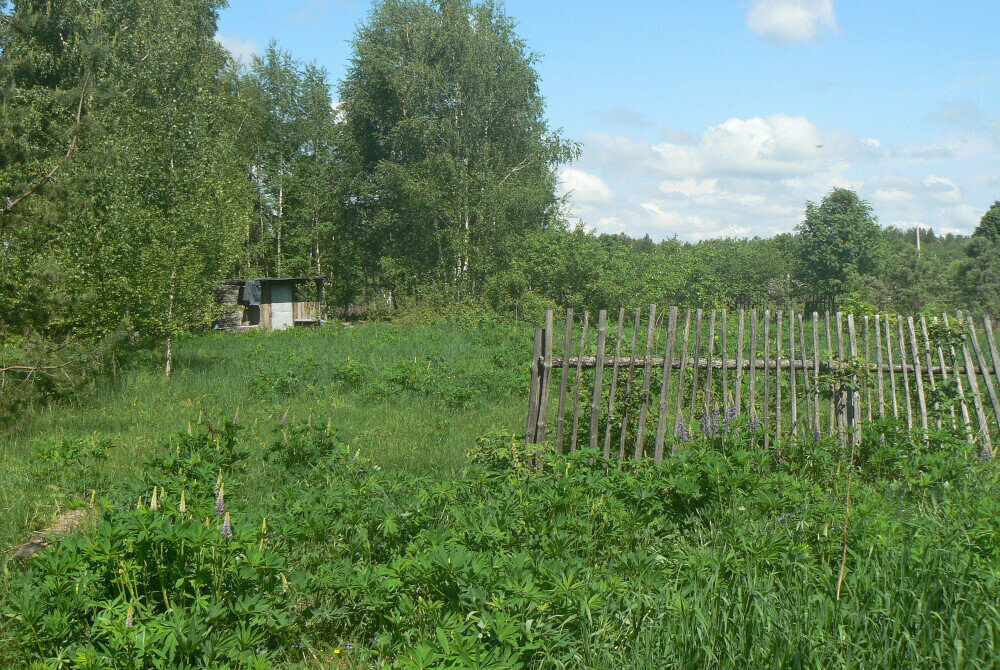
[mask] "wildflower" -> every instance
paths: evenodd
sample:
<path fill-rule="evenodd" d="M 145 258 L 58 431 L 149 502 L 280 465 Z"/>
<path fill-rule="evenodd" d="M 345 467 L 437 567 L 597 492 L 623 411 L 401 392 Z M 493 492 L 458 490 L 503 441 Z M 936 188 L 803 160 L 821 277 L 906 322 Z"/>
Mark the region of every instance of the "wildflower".
<path fill-rule="evenodd" d="M 129 628 L 133 626 L 134 614 L 134 606 L 130 603 L 127 609 L 125 624 L 126 627 Z"/>
<path fill-rule="evenodd" d="M 341 650 L 339 649 L 335 649 L 334 652 L 334 654 L 339 655 L 341 652 Z"/>
<path fill-rule="evenodd" d="M 157 493 L 157 488 L 158 487 L 154 486 L 150 504 L 150 510 L 158 510 Z"/>
<path fill-rule="evenodd" d="M 223 516 L 227 514 L 227 510 L 225 505 L 224 496 L 224 485 L 220 485 L 218 492 L 217 499 L 215 505 L 215 512 L 217 516 Z"/>
<path fill-rule="evenodd" d="M 233 535 L 231 525 L 230 515 L 226 511 L 223 524 L 220 532 L 222 536 L 228 539 L 232 539 Z"/>
<path fill-rule="evenodd" d="M 179 506 L 179 510 L 181 514 L 186 513 L 186 509 L 185 492 L 182 490 L 181 497 Z"/>
<path fill-rule="evenodd" d="M 353 643 L 350 642 L 346 644 L 346 648 L 347 650 L 351 650 L 353 647 Z"/>

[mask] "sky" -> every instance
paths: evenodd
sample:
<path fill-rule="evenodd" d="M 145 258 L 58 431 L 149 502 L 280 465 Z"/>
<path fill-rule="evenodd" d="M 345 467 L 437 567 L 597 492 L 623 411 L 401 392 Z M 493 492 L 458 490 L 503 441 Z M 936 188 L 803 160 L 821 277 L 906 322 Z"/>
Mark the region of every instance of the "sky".
<path fill-rule="evenodd" d="M 716 237 L 768 236 L 793 230 L 802 219 L 806 201 L 818 202 L 834 187 L 852 188 L 869 201 L 883 226 L 932 228 L 939 233 L 970 233 L 1000 192 L 1000 0 L 702 0 L 698 1 L 508 0 L 505 6 L 538 61 L 549 124 L 583 146 L 579 160 L 561 170 L 561 190 L 568 195 L 567 215 L 596 231 L 692 241 Z M 335 83 L 344 76 L 350 57 L 350 41 L 373 7 L 363 0 L 232 0 L 220 19 L 217 39 L 239 58 L 260 52 L 272 38 L 297 58 L 324 66 Z"/>

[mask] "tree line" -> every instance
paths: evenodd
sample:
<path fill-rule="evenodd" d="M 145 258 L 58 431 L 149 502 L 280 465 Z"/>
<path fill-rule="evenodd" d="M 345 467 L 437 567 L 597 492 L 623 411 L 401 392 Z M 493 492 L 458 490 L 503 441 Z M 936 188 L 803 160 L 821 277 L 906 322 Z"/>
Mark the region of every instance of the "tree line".
<path fill-rule="evenodd" d="M 273 44 L 248 63 L 237 62 L 214 40 L 223 0 L 17 0 L 0 3 L 0 367 L 53 370 L 122 345 L 166 344 L 167 362 L 173 337 L 203 327 L 212 319 L 212 287 L 228 277 L 327 275 L 331 309 L 353 304 L 393 308 L 413 302 L 475 303 L 520 316 L 554 303 L 595 309 L 642 302 L 728 306 L 780 304 L 814 307 L 871 306 L 902 311 L 948 308 L 1000 312 L 1000 202 L 989 210 L 972 238 L 923 231 L 920 252 L 915 251 L 916 232 L 881 228 L 871 208 L 853 192 L 837 189 L 806 208 L 797 232 L 770 238 L 712 240 L 694 244 L 593 234 L 566 224 L 557 171 L 575 159 L 581 147 L 547 124 L 535 56 L 496 3 L 470 0 L 380 0 L 354 37 L 352 55 L 342 82 Z"/>

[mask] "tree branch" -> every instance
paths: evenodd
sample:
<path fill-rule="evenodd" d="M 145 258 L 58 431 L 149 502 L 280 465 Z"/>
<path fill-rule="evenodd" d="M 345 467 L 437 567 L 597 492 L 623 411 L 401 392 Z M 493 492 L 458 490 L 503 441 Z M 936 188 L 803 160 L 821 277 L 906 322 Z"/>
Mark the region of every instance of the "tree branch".
<path fill-rule="evenodd" d="M 10 213 L 17 205 L 35 193 L 46 184 L 52 180 L 57 171 L 61 168 L 74 152 L 76 148 L 82 116 L 82 112 L 88 84 L 88 80 L 85 79 L 83 85 L 79 101 L 73 129 L 73 136 L 69 147 L 66 153 L 62 158 L 52 169 L 21 195 L 6 205 L 0 212 L 0 217 Z"/>

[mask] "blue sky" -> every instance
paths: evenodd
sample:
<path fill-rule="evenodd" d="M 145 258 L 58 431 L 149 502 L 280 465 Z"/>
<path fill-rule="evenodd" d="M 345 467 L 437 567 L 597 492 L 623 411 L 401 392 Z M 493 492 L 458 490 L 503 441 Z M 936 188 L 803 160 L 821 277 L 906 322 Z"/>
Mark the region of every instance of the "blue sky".
<path fill-rule="evenodd" d="M 971 232 L 987 207 L 1000 195 L 1000 0 L 945 2 L 926 0 L 704 0 L 700 2 L 510 1 L 505 4 L 531 49 L 540 54 L 539 70 L 551 125 L 584 145 L 580 161 L 562 171 L 563 190 L 569 193 L 569 215 L 596 230 L 692 240 L 720 236 L 770 235 L 791 230 L 801 219 L 805 200 L 819 200 L 832 186 L 852 187 L 871 202 L 883 225 L 932 227 L 941 232 Z M 316 60 L 338 81 L 345 72 L 355 29 L 371 9 L 371 3 L 355 0 L 232 0 L 220 19 L 218 40 L 238 55 L 260 52 L 271 38 L 302 60 Z"/>

